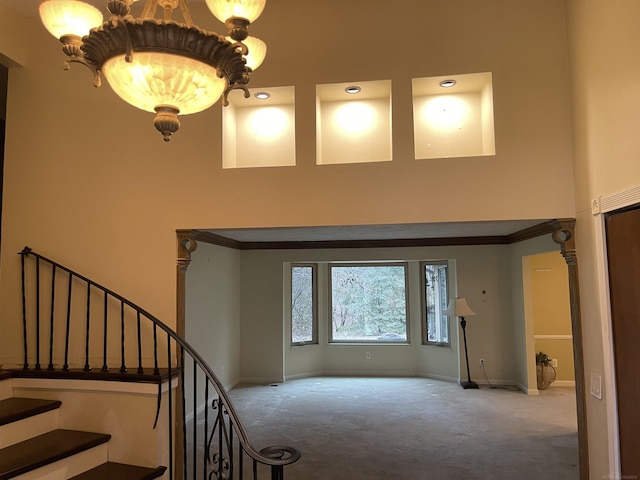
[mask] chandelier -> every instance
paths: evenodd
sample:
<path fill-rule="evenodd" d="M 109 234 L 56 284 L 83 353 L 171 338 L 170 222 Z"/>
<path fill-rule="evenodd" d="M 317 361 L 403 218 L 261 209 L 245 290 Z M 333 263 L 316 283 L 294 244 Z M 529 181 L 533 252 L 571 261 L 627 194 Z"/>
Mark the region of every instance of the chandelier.
<path fill-rule="evenodd" d="M 99 9 L 80 0 L 44 0 L 39 7 L 40 17 L 47 30 L 63 43 L 63 51 L 68 57 L 64 62 L 64 68 L 69 70 L 71 62 L 83 64 L 93 72 L 93 86 L 100 87 L 102 75 L 117 95 L 132 105 L 146 111 L 155 112 L 154 125 L 167 142 L 180 127 L 178 116 L 200 112 L 212 106 L 222 97 L 224 106 L 228 105 L 227 96 L 232 89 L 240 89 L 249 97 L 247 86 L 251 72 L 260 65 L 266 53 L 266 45 L 259 39 L 248 36 L 248 27 L 262 13 L 266 0 L 206 0 L 206 4 L 214 16 L 224 23 L 228 30 L 227 37 L 198 28 L 192 21 L 186 0 L 146 0 L 140 16 L 133 17 L 130 6 L 138 0 L 107 0 L 107 7 L 112 17 L 105 22 Z M 172 16 L 178 9 L 184 22 L 173 21 Z M 161 19 L 156 18 L 159 9 L 162 15 Z"/>

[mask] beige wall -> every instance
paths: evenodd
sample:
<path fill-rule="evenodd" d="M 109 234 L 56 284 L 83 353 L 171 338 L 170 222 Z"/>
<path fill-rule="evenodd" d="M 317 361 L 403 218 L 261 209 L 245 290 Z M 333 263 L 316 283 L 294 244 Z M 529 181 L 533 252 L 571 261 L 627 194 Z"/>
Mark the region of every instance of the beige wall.
<path fill-rule="evenodd" d="M 192 253 L 192 260 L 187 271 L 185 339 L 204 359 L 217 375 L 223 386 L 229 389 L 235 384 L 240 376 L 240 359 L 238 354 L 240 346 L 240 316 L 241 308 L 240 285 L 240 252 L 235 250 L 200 242 L 195 252 Z"/>
<path fill-rule="evenodd" d="M 591 372 L 603 376 L 603 400 L 587 395 L 587 410 L 589 425 L 591 479 L 615 474 L 615 433 L 611 389 L 613 378 L 608 374 L 612 364 L 612 357 L 602 351 L 608 340 L 602 331 L 607 329 L 606 306 L 600 303 L 601 293 L 606 291 L 606 280 L 599 268 L 599 256 L 596 239 L 597 224 L 591 212 L 591 201 L 601 196 L 607 196 L 640 185 L 640 164 L 637 160 L 640 139 L 637 134 L 640 112 L 637 107 L 640 94 L 640 65 L 635 59 L 637 47 L 640 43 L 640 32 L 635 21 L 640 15 L 640 4 L 632 0 L 613 0 L 604 2 L 581 0 L 566 0 L 567 8 L 573 113 L 574 161 L 577 217 L 577 244 L 579 259 L 585 362 L 585 373 L 588 379 Z"/>
<path fill-rule="evenodd" d="M 535 352 L 544 352 L 551 358 L 557 360 L 556 375 L 556 385 L 575 380 L 574 369 L 571 322 L 568 281 L 568 268 L 565 260 L 559 252 L 552 252 L 530 256 L 529 261 L 531 280 L 532 312 L 533 329 L 535 344 Z"/>

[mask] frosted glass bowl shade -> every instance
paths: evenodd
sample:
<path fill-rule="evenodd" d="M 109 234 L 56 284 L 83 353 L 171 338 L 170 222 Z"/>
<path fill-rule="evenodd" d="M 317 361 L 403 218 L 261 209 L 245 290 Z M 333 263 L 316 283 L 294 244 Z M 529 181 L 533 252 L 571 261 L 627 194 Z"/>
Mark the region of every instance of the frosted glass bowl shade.
<path fill-rule="evenodd" d="M 101 25 L 103 21 L 103 15 L 97 8 L 81 1 L 75 0 L 46 0 L 40 4 L 39 9 L 40 18 L 47 30 L 55 37 L 59 39 L 66 35 L 74 35 L 78 37 L 82 37 L 88 34 L 91 28 Z"/>
<path fill-rule="evenodd" d="M 263 10 L 267 0 L 206 0 L 207 5 L 214 16 L 224 23 L 229 19 L 234 17 L 243 18 L 252 23 L 259 17 Z"/>
<path fill-rule="evenodd" d="M 164 105 L 174 107 L 183 115 L 195 113 L 205 110 L 217 102 L 227 86 L 226 80 L 218 77 L 215 68 L 197 60 L 173 54 L 150 52 L 135 52 L 131 63 L 127 63 L 123 55 L 116 56 L 107 60 L 104 64 L 102 70 L 105 77 L 115 93 L 128 103 L 145 111 L 154 112 L 156 107 Z"/>

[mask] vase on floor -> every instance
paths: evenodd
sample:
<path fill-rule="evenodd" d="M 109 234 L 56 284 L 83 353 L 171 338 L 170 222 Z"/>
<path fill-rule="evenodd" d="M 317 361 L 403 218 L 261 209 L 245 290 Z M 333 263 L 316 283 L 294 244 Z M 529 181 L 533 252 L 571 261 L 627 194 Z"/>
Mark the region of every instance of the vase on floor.
<path fill-rule="evenodd" d="M 539 390 L 543 390 L 547 389 L 556 378 L 556 372 L 554 367 L 550 365 L 536 364 L 537 382 L 537 387 Z"/>
<path fill-rule="evenodd" d="M 551 360 L 544 352 L 539 352 L 536 356 L 536 364 L 537 386 L 538 390 L 543 390 L 547 389 L 556 378 L 556 372 L 555 368 L 551 364 Z"/>

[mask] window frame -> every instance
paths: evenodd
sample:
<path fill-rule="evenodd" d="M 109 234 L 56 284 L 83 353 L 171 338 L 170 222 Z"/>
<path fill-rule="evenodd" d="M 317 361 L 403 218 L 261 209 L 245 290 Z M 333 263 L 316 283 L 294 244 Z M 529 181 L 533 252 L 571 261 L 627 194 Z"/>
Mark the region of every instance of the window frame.
<path fill-rule="evenodd" d="M 410 322 L 411 309 L 409 293 L 410 288 L 409 267 L 409 262 L 403 261 L 366 261 L 362 262 L 329 262 L 327 265 L 327 308 L 328 344 L 339 345 L 351 344 L 366 345 L 409 345 L 411 337 L 410 334 Z M 346 339 L 333 339 L 333 300 L 332 269 L 336 267 L 382 267 L 384 266 L 402 267 L 404 271 L 404 293 L 405 311 L 405 330 L 406 334 L 404 340 L 368 340 Z"/>
<path fill-rule="evenodd" d="M 289 301 L 290 333 L 289 338 L 291 346 L 317 345 L 319 343 L 318 338 L 318 265 L 315 263 L 291 263 L 289 266 L 289 273 L 290 277 L 289 288 L 290 297 Z M 311 340 L 299 341 L 293 341 L 293 318 L 293 268 L 311 268 L 312 273 L 311 277 L 312 285 L 312 336 Z"/>
<path fill-rule="evenodd" d="M 439 341 L 430 341 L 429 338 L 428 326 L 426 288 L 427 288 L 425 270 L 428 265 L 438 265 L 446 267 L 446 282 L 445 303 L 448 303 L 451 283 L 450 276 L 450 266 L 448 260 L 435 260 L 431 261 L 420 261 L 421 305 L 422 344 L 424 345 L 436 346 L 443 347 L 451 347 L 451 321 L 450 316 L 445 314 L 446 320 L 447 338 L 447 342 Z M 444 308 L 446 313 L 447 304 Z"/>

